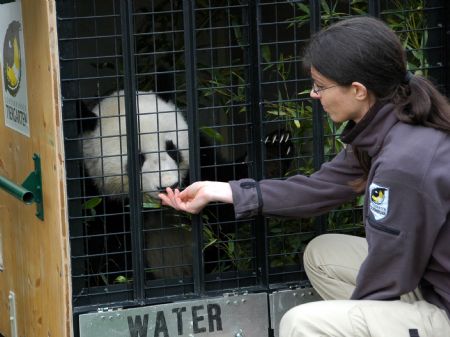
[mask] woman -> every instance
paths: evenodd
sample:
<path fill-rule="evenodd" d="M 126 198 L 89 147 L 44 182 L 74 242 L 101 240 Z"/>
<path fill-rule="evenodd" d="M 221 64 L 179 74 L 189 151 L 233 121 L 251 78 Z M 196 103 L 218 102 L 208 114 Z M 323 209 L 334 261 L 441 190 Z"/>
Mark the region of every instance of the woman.
<path fill-rule="evenodd" d="M 282 181 L 246 179 L 227 183 L 215 182 L 196 182 L 181 192 L 168 189 L 166 194 L 160 194 L 163 203 L 190 213 L 197 213 L 210 201 L 233 203 L 238 219 L 259 214 L 295 217 L 306 217 L 321 214 L 365 192 L 364 214 L 366 238 L 335 234 L 322 235 L 311 241 L 304 252 L 304 266 L 312 285 L 326 301 L 304 304 L 293 308 L 284 315 L 280 327 L 280 336 L 450 336 L 450 107 L 448 101 L 426 79 L 413 75 L 406 70 L 405 52 L 395 33 L 379 20 L 360 16 L 338 22 L 314 36 L 307 50 L 305 61 L 310 68 L 313 85 L 310 96 L 318 100 L 334 122 L 349 121 L 341 137 L 348 146 L 330 162 L 323 165 L 320 170 L 309 177 L 298 175 Z"/>

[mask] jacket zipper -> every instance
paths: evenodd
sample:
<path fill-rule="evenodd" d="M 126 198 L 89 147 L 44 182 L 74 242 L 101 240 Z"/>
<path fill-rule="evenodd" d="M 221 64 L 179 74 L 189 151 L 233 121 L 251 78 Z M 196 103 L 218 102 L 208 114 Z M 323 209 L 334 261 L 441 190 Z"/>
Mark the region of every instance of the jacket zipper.
<path fill-rule="evenodd" d="M 378 224 L 373 223 L 373 222 L 368 216 L 367 218 L 368 222 L 370 226 L 378 230 L 391 234 L 398 236 L 401 233 L 400 230 L 395 229 L 391 228 Z"/>

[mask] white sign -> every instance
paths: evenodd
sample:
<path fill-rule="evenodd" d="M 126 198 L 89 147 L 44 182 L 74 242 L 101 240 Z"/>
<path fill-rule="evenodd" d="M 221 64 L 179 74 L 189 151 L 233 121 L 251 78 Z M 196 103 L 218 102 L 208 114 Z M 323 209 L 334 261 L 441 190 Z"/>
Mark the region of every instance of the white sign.
<path fill-rule="evenodd" d="M 3 90 L 5 124 L 12 129 L 26 136 L 30 136 L 28 107 L 25 53 L 24 47 L 23 28 L 22 11 L 21 0 L 17 0 L 10 3 L 0 4 L 0 61 Z"/>
<path fill-rule="evenodd" d="M 94 312 L 79 315 L 79 323 L 80 337 L 175 337 L 184 336 L 207 337 L 228 337 L 232 336 L 261 337 L 268 336 L 269 328 L 267 293 L 256 293 L 210 298 L 206 298 L 149 306 Z"/>

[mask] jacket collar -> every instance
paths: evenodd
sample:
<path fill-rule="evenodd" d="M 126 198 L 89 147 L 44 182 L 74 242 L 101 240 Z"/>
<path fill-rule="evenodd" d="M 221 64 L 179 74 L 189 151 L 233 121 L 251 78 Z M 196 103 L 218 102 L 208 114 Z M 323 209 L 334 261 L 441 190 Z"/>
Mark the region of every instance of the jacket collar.
<path fill-rule="evenodd" d="M 374 157 L 379 151 L 388 132 L 398 121 L 395 111 L 394 105 L 390 103 L 384 104 L 378 102 L 373 105 L 362 119 L 357 123 L 350 121 L 347 124 L 341 135 L 341 139 L 344 143 L 349 144 L 359 149 L 367 152 L 370 157 Z"/>

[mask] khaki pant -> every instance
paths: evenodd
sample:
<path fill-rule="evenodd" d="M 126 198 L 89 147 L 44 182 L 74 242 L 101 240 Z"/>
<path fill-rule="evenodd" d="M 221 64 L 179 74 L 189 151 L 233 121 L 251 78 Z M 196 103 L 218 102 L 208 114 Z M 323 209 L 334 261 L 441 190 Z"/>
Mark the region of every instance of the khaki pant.
<path fill-rule="evenodd" d="M 304 257 L 304 266 L 309 279 L 315 289 L 326 301 L 311 302 L 293 308 L 284 315 L 280 324 L 280 337 L 316 337 L 320 336 L 345 337 L 450 337 L 450 321 L 445 311 L 423 300 L 419 291 L 403 295 L 398 301 L 349 300 L 354 288 L 358 271 L 367 254 L 367 244 L 365 239 L 348 235 L 336 234 L 326 234 L 312 240 L 305 250 Z"/>

